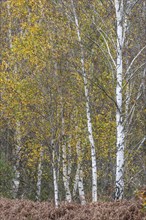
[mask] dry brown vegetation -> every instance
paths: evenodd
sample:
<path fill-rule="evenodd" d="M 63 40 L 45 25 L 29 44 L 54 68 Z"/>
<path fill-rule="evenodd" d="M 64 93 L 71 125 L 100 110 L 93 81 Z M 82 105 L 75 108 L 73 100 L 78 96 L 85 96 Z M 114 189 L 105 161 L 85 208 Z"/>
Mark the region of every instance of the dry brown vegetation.
<path fill-rule="evenodd" d="M 142 211 L 142 206 L 139 201 L 135 201 L 133 200 L 129 201 L 113 202 L 100 202 L 92 204 L 88 204 L 84 206 L 77 204 L 62 204 L 58 209 L 54 208 L 53 204 L 46 202 L 36 202 L 25 200 L 11 200 L 2 198 L 0 201 L 0 219 L 3 220 L 60 220 L 115 220 L 146 220 L 146 212 Z"/>

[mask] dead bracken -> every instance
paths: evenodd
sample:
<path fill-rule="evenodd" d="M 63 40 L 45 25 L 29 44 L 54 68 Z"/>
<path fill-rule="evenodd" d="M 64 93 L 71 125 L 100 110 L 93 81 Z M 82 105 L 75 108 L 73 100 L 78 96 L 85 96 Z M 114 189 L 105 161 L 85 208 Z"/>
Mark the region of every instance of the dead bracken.
<path fill-rule="evenodd" d="M 67 204 L 63 203 L 56 209 L 52 203 L 44 202 L 35 202 L 27 200 L 13 200 L 2 198 L 0 200 L 0 219 L 3 220 L 71 220 L 127 220 L 146 220 L 146 212 L 143 211 L 141 202 L 138 200 L 132 200 L 128 201 L 126 200 L 114 202 L 105 202 L 89 203 L 83 206 L 75 203 L 71 203 Z"/>

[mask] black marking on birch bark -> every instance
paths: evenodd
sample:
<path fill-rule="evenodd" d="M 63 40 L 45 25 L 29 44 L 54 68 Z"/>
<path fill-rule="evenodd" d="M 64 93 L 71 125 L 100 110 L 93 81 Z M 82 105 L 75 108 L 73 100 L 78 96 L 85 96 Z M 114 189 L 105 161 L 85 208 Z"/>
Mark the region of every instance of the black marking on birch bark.
<path fill-rule="evenodd" d="M 113 199 L 118 200 L 119 200 L 121 196 L 122 193 L 122 199 L 123 197 L 123 186 L 120 186 L 122 185 L 118 182 L 120 181 L 116 182 L 116 185 L 115 198 Z"/>

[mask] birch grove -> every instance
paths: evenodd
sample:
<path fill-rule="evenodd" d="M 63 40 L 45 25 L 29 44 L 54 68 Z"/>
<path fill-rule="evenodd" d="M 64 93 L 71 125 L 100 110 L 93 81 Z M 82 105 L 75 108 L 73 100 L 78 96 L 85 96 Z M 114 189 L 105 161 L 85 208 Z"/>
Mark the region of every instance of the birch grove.
<path fill-rule="evenodd" d="M 145 115 L 146 93 L 145 78 L 146 72 L 145 63 L 145 2 L 133 0 L 95 1 L 68 0 L 63 1 L 31 0 L 27 1 L 19 0 L 0 1 L 1 13 L 1 54 L 0 58 L 1 78 L 1 115 L 2 119 L 0 137 L 1 141 L 0 150 L 0 171 L 1 175 L 0 196 L 12 198 L 23 198 L 41 201 L 50 200 L 58 208 L 63 201 L 67 203 L 76 202 L 84 205 L 90 202 L 118 200 L 133 198 L 137 189 L 144 187 L 145 179 L 145 148 L 146 144 L 145 129 Z"/>

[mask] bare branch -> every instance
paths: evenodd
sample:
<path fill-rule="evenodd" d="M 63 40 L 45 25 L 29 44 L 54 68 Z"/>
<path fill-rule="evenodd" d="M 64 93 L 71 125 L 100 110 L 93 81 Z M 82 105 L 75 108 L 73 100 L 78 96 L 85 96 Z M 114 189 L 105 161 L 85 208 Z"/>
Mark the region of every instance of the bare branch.
<path fill-rule="evenodd" d="M 106 38 L 105 39 L 103 32 L 102 34 L 102 30 L 98 30 L 102 36 L 103 39 L 106 45 L 108 52 L 109 55 L 115 67 L 116 67 L 116 62 L 115 62 L 113 57 L 110 51 L 110 49 L 107 41 Z"/>
<path fill-rule="evenodd" d="M 128 73 L 132 66 L 134 62 L 141 53 L 146 47 L 146 44 L 137 54 L 133 59 L 130 64 L 129 67 L 128 67 L 126 72 L 125 75 Z"/>

